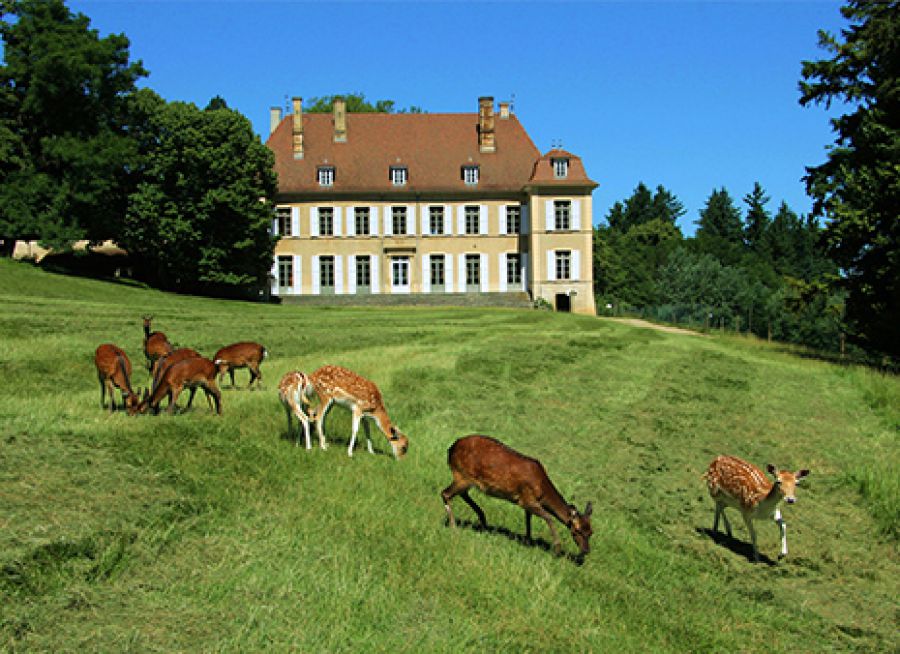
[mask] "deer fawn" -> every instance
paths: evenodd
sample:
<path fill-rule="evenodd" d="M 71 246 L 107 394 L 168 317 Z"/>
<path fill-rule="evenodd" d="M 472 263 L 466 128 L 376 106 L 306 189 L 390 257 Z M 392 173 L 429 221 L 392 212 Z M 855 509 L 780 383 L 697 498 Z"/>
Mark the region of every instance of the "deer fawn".
<path fill-rule="evenodd" d="M 314 392 L 309 376 L 299 371 L 293 371 L 285 374 L 279 384 L 279 397 L 285 409 L 288 425 L 288 436 L 292 434 L 292 415 L 296 416 L 299 422 L 296 442 L 299 446 L 300 438 L 300 425 L 302 425 L 307 450 L 311 449 L 310 422 L 316 422 L 316 411 L 310 406 L 309 395 Z"/>
<path fill-rule="evenodd" d="M 235 387 L 234 369 L 248 368 L 250 375 L 249 389 L 253 386 L 254 381 L 257 381 L 257 388 L 261 386 L 261 373 L 259 367 L 261 363 L 267 356 L 267 351 L 265 347 L 257 343 L 251 342 L 239 342 L 220 349 L 216 353 L 212 359 L 218 366 L 224 366 L 222 374 L 226 371 L 229 373 L 232 387 Z"/>
<path fill-rule="evenodd" d="M 144 338 L 143 343 L 144 353 L 147 360 L 148 370 L 152 372 L 154 362 L 160 357 L 172 351 L 173 347 L 169 342 L 165 334 L 158 331 L 151 332 L 151 326 L 152 316 L 144 316 L 143 320 Z"/>
<path fill-rule="evenodd" d="M 543 466 L 538 460 L 522 455 L 494 438 L 480 435 L 470 435 L 457 440 L 448 450 L 448 462 L 453 478 L 451 484 L 441 492 L 451 528 L 457 526 L 449 502 L 457 494 L 475 511 L 482 526 L 487 527 L 485 514 L 469 495 L 468 491 L 473 485 L 489 495 L 508 500 L 524 509 L 526 520 L 526 539 L 531 542 L 531 516 L 537 515 L 546 521 L 553 537 L 555 553 L 560 554 L 561 544 L 551 517 L 555 518 L 567 527 L 583 555 L 590 552 L 592 503 L 588 502 L 583 513 L 579 513 L 575 506 L 567 503 L 550 480 Z"/>
<path fill-rule="evenodd" d="M 332 365 L 326 365 L 313 372 L 310 377 L 314 389 L 320 400 L 316 423 L 321 449 L 327 449 L 323 429 L 325 415 L 334 403 L 350 408 L 352 415 L 352 432 L 347 454 L 352 457 L 358 430 L 363 418 L 371 418 L 388 439 L 395 457 L 400 460 L 408 451 L 408 439 L 392 423 L 384 407 L 381 393 L 374 383 L 343 367 Z M 368 451 L 374 454 L 368 423 L 363 422 L 363 426 L 365 431 Z"/>
<path fill-rule="evenodd" d="M 101 407 L 105 409 L 105 399 L 106 391 L 109 390 L 110 402 L 109 409 L 111 414 L 115 409 L 114 389 L 118 388 L 121 392 L 123 397 L 123 405 L 129 415 L 134 415 L 140 403 L 139 396 L 131 389 L 130 378 L 132 367 L 130 361 L 122 349 L 113 344 L 102 344 L 96 349 L 94 359 L 101 390 Z"/>
<path fill-rule="evenodd" d="M 757 467 L 736 457 L 718 456 L 710 464 L 704 476 L 710 495 L 716 504 L 713 531 L 717 533 L 720 515 L 724 520 L 728 536 L 732 537 L 731 527 L 725 512 L 725 507 L 733 507 L 739 510 L 751 536 L 754 560 L 759 561 L 756 532 L 751 521 L 772 518 L 779 526 L 781 538 L 781 558 L 787 555 L 786 526 L 778 506 L 783 498 L 791 505 L 796 501 L 795 492 L 797 483 L 809 474 L 809 470 L 804 469 L 797 472 L 779 471 L 774 465 L 768 464 L 767 471 L 774 476 L 774 483 Z"/>
<path fill-rule="evenodd" d="M 163 397 L 169 397 L 168 413 L 174 413 L 178 396 L 185 388 L 189 388 L 191 392 L 189 404 L 192 400 L 197 387 L 202 387 L 208 398 L 213 397 L 217 414 L 221 415 L 221 392 L 215 382 L 220 370 L 211 360 L 200 357 L 186 359 L 174 364 L 166 369 L 152 393 L 147 394 L 141 404 L 139 410 L 143 413 L 149 409 L 157 413 Z"/>

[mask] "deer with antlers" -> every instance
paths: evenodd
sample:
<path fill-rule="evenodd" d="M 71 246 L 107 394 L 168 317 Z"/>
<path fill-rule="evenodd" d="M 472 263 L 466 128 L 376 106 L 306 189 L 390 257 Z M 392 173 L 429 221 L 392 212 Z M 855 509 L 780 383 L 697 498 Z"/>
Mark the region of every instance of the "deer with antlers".
<path fill-rule="evenodd" d="M 767 471 L 775 478 L 771 482 L 759 468 L 736 457 L 722 455 L 714 458 L 704 475 L 710 495 L 716 504 L 713 531 L 718 533 L 719 517 L 723 517 L 728 536 L 732 537 L 731 527 L 724 509 L 730 506 L 739 510 L 751 537 L 754 561 L 759 561 L 756 532 L 752 520 L 773 519 L 780 529 L 781 541 L 780 559 L 787 555 L 786 526 L 778 505 L 783 499 L 790 505 L 796 501 L 795 492 L 797 483 L 810 473 L 805 469 L 794 472 L 778 469 L 772 464 L 767 465 Z"/>
<path fill-rule="evenodd" d="M 279 384 L 279 396 L 287 416 L 288 430 L 288 435 L 292 435 L 292 415 L 297 417 L 299 423 L 296 444 L 299 445 L 300 439 L 300 429 L 301 425 L 305 438 L 306 450 L 311 449 L 310 422 L 316 422 L 316 411 L 312 408 L 309 397 L 314 391 L 310 377 L 301 371 L 291 371 L 284 375 Z"/>
<path fill-rule="evenodd" d="M 110 400 L 109 410 L 111 414 L 115 409 L 114 389 L 118 388 L 121 392 L 123 397 L 123 406 L 129 415 L 134 415 L 137 411 L 140 401 L 139 397 L 132 389 L 130 381 L 132 366 L 125 352 L 115 344 L 101 344 L 96 350 L 94 360 L 101 389 L 101 407 L 105 409 L 105 396 L 108 389 Z"/>
<path fill-rule="evenodd" d="M 173 348 L 164 333 L 159 331 L 151 331 L 151 326 L 152 316 L 143 316 L 143 326 L 144 332 L 143 347 L 145 356 L 147 360 L 148 371 L 152 371 L 154 362 L 162 356 L 171 352 Z"/>
<path fill-rule="evenodd" d="M 325 417 L 329 409 L 335 404 L 349 408 L 352 413 L 352 431 L 347 455 L 352 457 L 360 422 L 365 430 L 368 452 L 374 454 L 368 423 L 363 421 L 364 417 L 372 419 L 389 441 L 395 458 L 400 459 L 405 455 L 408 449 L 408 439 L 392 423 L 385 409 L 381 393 L 374 383 L 347 369 L 336 365 L 325 365 L 309 375 L 314 390 L 320 401 L 316 423 L 321 449 L 327 449 L 323 428 Z"/>

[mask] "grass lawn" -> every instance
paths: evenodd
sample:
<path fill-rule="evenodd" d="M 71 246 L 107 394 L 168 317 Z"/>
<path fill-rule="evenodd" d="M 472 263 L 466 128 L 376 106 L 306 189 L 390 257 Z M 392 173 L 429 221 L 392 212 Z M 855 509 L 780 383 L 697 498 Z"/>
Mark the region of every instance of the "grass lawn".
<path fill-rule="evenodd" d="M 837 366 L 744 337 L 670 335 L 589 317 L 500 309 L 338 309 L 271 306 L 208 300 L 46 273 L 25 264 L 0 261 L 0 651 L 107 652 L 286 651 L 484 652 L 899 651 L 900 589 L 898 555 L 900 381 L 865 369 Z M 110 416 L 103 409 L 91 356 L 99 343 L 115 342 L 132 357 L 135 386 L 146 386 L 140 316 L 149 313 L 174 343 L 210 354 L 230 342 L 255 339 L 269 348 L 261 391 L 224 388 L 222 417 L 210 413 L 201 394 L 190 411 L 173 416 Z M 450 481 L 445 452 L 456 437 L 485 433 L 541 460 L 567 501 L 594 504 L 592 551 L 579 566 L 574 542 L 560 525 L 566 557 L 553 557 L 547 526 L 535 519 L 536 546 L 523 543 L 524 514 L 513 505 L 474 493 L 492 528 L 473 529 L 474 514 L 459 498 L 453 502 L 460 529 L 448 529 L 439 493 Z M 349 412 L 336 407 L 327 420 L 330 449 L 307 451 L 288 440 L 276 383 L 288 369 L 312 370 L 328 362 L 349 367 L 379 384 L 392 419 L 410 439 L 409 455 L 397 463 L 383 435 L 372 429 L 378 456 L 368 455 L 363 444 L 348 458 Z M 735 539 L 710 537 L 714 509 L 700 475 L 719 453 L 812 472 L 785 513 L 790 555 L 779 563 L 776 525 L 756 523 L 763 564 L 751 564 L 748 536 L 738 515 L 731 513 Z"/>

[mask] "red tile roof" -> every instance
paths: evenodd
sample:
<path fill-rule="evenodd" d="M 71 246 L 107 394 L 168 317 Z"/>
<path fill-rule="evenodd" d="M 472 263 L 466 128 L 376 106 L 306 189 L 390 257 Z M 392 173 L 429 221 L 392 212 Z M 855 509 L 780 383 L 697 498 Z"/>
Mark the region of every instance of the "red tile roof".
<path fill-rule="evenodd" d="M 515 116 L 504 119 L 494 116 L 496 153 L 480 153 L 478 142 L 478 114 L 407 114 L 347 113 L 347 141 L 336 144 L 333 139 L 333 115 L 329 113 L 305 113 L 303 117 L 304 159 L 294 159 L 291 147 L 293 115 L 286 116 L 266 142 L 274 154 L 280 194 L 337 193 L 449 193 L 522 192 L 525 186 L 536 181 L 543 183 L 543 158 Z M 570 183 L 594 184 L 586 177 L 580 158 L 570 155 Z M 332 187 L 319 187 L 316 170 L 323 165 L 335 166 L 335 179 Z M 390 166 L 407 166 L 408 180 L 405 186 L 393 186 L 389 176 Z M 480 178 L 478 185 L 466 185 L 461 176 L 462 166 L 479 165 Z M 552 176 L 549 159 L 546 164 Z M 551 184 L 560 181 L 548 179 Z"/>

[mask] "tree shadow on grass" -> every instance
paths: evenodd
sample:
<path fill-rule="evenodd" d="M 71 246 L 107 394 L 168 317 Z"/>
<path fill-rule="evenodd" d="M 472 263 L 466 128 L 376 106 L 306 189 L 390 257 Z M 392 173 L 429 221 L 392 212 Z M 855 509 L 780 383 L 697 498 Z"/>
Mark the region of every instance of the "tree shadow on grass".
<path fill-rule="evenodd" d="M 540 549 L 555 555 L 553 544 L 542 538 L 532 538 L 531 541 L 527 540 L 524 534 L 514 532 L 505 527 L 497 526 L 491 526 L 483 527 L 479 522 L 462 519 L 457 519 L 456 524 L 458 528 L 468 529 L 477 532 L 482 532 L 493 535 L 502 536 L 524 547 L 535 548 Z M 576 565 L 580 566 L 584 564 L 585 556 L 583 553 L 574 554 L 565 551 L 558 556 L 566 559 Z M 445 518 L 444 524 L 449 528 L 449 520 Z"/>
<path fill-rule="evenodd" d="M 750 562 L 754 564 L 753 550 L 752 543 L 738 540 L 728 536 L 726 532 L 717 531 L 707 528 L 696 527 L 695 531 L 699 534 L 707 537 L 714 541 L 717 545 L 724 547 L 734 553 L 744 557 Z M 761 563 L 771 566 L 775 566 L 778 563 L 761 552 L 759 555 Z"/>

